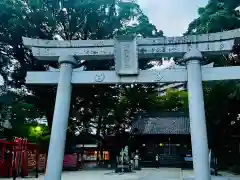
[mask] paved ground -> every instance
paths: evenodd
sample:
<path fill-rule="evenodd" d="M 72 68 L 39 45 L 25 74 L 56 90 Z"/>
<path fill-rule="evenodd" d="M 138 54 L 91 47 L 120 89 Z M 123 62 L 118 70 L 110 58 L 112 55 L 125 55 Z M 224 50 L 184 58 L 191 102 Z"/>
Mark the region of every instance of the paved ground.
<path fill-rule="evenodd" d="M 120 175 L 121 174 L 116 174 L 108 170 L 96 170 L 86 171 L 68 172 L 64 172 L 62 176 L 62 180 L 80 180 L 78 179 L 85 180 L 194 180 L 193 177 L 193 172 L 191 171 L 181 171 L 181 169 L 171 168 L 162 168 L 158 169 L 144 169 L 140 171 L 136 171 L 135 173 L 127 173 Z M 212 180 L 240 180 L 240 176 L 236 176 L 229 174 L 225 173 L 224 176 L 216 177 L 212 177 Z M 29 180 L 44 180 L 44 176 L 40 176 L 38 179 L 34 178 L 26 178 Z M 9 179 L 0 179 L 1 180 L 11 180 Z M 19 180 L 22 178 L 17 178 L 17 180 Z"/>

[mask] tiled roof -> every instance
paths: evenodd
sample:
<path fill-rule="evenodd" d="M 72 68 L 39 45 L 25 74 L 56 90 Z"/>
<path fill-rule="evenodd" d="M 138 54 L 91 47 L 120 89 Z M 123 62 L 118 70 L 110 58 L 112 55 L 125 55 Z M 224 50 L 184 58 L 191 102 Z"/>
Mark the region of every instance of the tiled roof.
<path fill-rule="evenodd" d="M 137 119 L 132 125 L 131 131 L 135 134 L 190 134 L 190 122 L 189 117 L 183 115 L 173 116 L 175 115 L 169 116 L 164 115 L 166 116 L 157 115 L 151 116 L 147 115 L 149 116 L 142 116 Z"/>

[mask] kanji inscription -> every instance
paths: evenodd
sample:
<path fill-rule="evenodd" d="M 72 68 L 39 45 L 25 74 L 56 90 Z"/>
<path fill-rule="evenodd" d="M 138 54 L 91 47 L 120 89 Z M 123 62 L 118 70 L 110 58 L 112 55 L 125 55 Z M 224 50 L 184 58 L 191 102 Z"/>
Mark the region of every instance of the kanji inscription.
<path fill-rule="evenodd" d="M 116 73 L 119 75 L 136 75 L 139 73 L 138 64 L 138 50 L 136 40 L 135 38 L 131 38 L 127 37 L 127 38 L 120 39 L 116 39 L 114 49 L 115 47 L 115 54 L 114 52 L 115 61 L 116 67 L 115 65 Z"/>

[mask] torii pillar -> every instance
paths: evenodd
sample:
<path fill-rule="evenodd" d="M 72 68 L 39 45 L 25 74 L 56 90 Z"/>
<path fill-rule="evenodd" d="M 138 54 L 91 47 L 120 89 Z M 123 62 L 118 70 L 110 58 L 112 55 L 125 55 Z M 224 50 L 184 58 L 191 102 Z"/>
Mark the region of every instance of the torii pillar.
<path fill-rule="evenodd" d="M 203 59 L 201 52 L 194 48 L 187 52 L 184 56 L 184 60 L 186 64 L 187 68 L 187 77 L 188 81 L 187 81 L 189 109 L 190 122 L 191 134 L 192 152 L 193 158 L 194 174 L 195 180 L 211 180 L 210 173 L 209 161 L 208 150 L 208 144 L 206 124 L 205 114 L 204 101 L 202 82 L 202 73 L 201 66 Z"/>
<path fill-rule="evenodd" d="M 72 90 L 72 86 L 71 82 L 73 69 L 76 64 L 76 59 L 72 56 L 60 56 L 59 59 L 60 69 L 60 73 L 57 90 L 53 120 L 51 134 L 49 149 L 48 154 L 47 164 L 45 176 L 45 180 L 61 180 L 62 168 L 65 148 L 66 134 L 67 132 L 69 115 L 71 96 Z"/>

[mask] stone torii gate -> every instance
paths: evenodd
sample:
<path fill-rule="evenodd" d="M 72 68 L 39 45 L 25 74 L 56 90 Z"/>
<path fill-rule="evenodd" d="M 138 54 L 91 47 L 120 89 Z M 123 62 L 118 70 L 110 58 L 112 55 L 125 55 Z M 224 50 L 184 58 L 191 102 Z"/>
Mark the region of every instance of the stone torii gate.
<path fill-rule="evenodd" d="M 188 86 L 189 100 L 189 107 L 191 134 L 195 180 L 210 180 L 210 174 L 208 156 L 208 144 L 206 128 L 204 103 L 203 96 L 202 81 L 232 80 L 236 79 L 240 79 L 240 67 L 212 67 L 212 65 L 200 66 L 205 64 L 203 57 L 208 57 L 214 55 L 228 55 L 231 51 L 237 37 L 240 37 L 240 29 L 218 33 L 177 37 L 146 38 L 123 37 L 112 40 L 81 40 L 63 41 L 23 38 L 24 45 L 32 50 L 33 55 L 38 59 L 45 62 L 52 61 L 59 62 L 61 70 L 52 72 L 27 72 L 26 84 L 41 84 L 54 85 L 58 84 L 52 128 L 50 142 L 45 180 L 61 180 L 62 166 L 69 114 L 72 84 L 121 84 L 144 83 L 187 82 Z M 159 57 L 178 57 L 182 58 L 182 68 L 178 68 L 166 70 L 139 70 L 138 65 L 138 60 L 149 58 L 150 59 Z M 77 60 L 105 60 L 108 59 L 115 59 L 115 71 L 82 71 L 78 69 L 74 69 L 77 65 Z"/>

